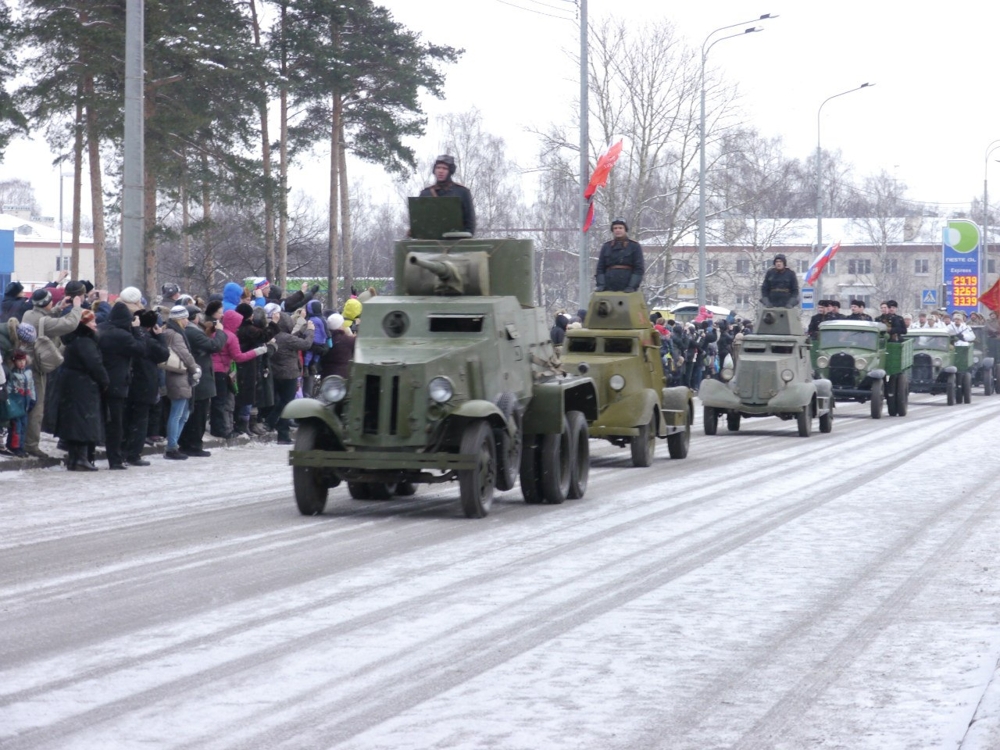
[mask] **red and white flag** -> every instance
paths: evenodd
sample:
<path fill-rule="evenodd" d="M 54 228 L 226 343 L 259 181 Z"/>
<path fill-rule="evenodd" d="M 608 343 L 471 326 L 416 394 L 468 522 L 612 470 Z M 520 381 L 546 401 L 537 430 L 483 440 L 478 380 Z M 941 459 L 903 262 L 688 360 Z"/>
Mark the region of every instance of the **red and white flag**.
<path fill-rule="evenodd" d="M 816 281 L 824 268 L 837 252 L 840 247 L 840 241 L 838 241 L 826 247 L 813 261 L 805 275 L 805 285 L 811 285 Z"/>

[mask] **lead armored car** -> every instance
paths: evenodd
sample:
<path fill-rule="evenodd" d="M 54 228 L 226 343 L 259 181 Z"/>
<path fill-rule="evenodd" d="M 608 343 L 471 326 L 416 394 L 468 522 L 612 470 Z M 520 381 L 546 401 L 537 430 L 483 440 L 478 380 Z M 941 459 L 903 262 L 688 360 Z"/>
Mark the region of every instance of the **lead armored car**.
<path fill-rule="evenodd" d="M 619 447 L 629 446 L 633 465 L 643 467 L 651 465 L 659 439 L 666 439 L 670 458 L 685 458 L 688 452 L 693 415 L 692 392 L 686 387 L 668 387 L 660 351 L 661 337 L 651 324 L 643 295 L 638 292 L 597 292 L 592 295 L 586 316 L 586 327 L 567 330 L 562 360 L 566 371 L 585 373 L 594 380 L 598 392 L 599 414 L 589 425 L 590 436 L 605 439 Z"/>
<path fill-rule="evenodd" d="M 329 489 L 345 481 L 353 498 L 372 499 L 414 494 L 416 484 L 458 481 L 464 515 L 483 518 L 490 510 L 496 490 L 511 490 L 519 477 L 525 502 L 556 504 L 585 493 L 589 464 L 588 420 L 597 417 L 597 395 L 591 378 L 568 375 L 558 366 L 544 310 L 533 306 L 534 264 L 532 242 L 512 239 L 480 240 L 449 228 L 461 225 L 456 198 L 411 199 L 411 237 L 395 243 L 395 296 L 377 296 L 365 303 L 348 379 L 331 376 L 321 382 L 318 398 L 293 400 L 282 414 L 299 424 L 290 458 L 296 501 L 302 515 L 315 515 L 324 511 Z"/>
<path fill-rule="evenodd" d="M 703 426 L 706 435 L 717 434 L 719 418 L 725 416 L 729 431 L 738 431 L 743 417 L 776 416 L 783 420 L 796 420 L 799 435 L 806 438 L 811 434 L 813 419 L 818 417 L 820 431 L 826 433 L 832 431 L 834 402 L 831 383 L 827 379 L 813 378 L 809 344 L 798 315 L 798 308 L 768 307 L 762 309 L 754 333 L 745 336 L 739 349 L 735 364 L 727 361 L 721 371 L 722 380 L 704 380 L 700 387 L 699 396 L 703 403 Z"/>

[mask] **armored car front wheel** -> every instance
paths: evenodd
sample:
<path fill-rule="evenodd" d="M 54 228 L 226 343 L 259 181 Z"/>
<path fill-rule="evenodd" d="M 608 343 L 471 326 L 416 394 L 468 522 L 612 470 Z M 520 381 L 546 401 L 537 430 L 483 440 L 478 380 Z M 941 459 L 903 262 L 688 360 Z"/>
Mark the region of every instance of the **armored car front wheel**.
<path fill-rule="evenodd" d="M 541 443 L 542 435 L 524 435 L 519 473 L 522 496 L 527 504 L 540 504 L 544 502 L 541 484 Z"/>
<path fill-rule="evenodd" d="M 655 456 L 656 440 L 655 415 L 652 415 L 648 423 L 639 427 L 638 435 L 631 438 L 631 455 L 633 466 L 640 467 L 647 467 L 652 465 Z"/>
<path fill-rule="evenodd" d="M 567 499 L 581 499 L 585 494 L 589 476 L 589 434 L 586 419 L 580 411 L 571 411 L 566 415 L 571 444 L 572 464 L 570 470 L 570 480 Z"/>
<path fill-rule="evenodd" d="M 714 407 L 705 406 L 703 410 L 703 424 L 705 435 L 714 435 L 717 434 L 719 413 Z"/>
<path fill-rule="evenodd" d="M 811 435 L 812 423 L 811 405 L 807 404 L 802 408 L 797 415 L 797 424 L 799 437 L 808 437 Z"/>
<path fill-rule="evenodd" d="M 309 516 L 321 514 L 325 508 L 328 492 L 327 484 L 321 469 L 301 466 L 293 466 L 293 486 L 297 506 L 301 514 Z M 296 451 L 310 451 L 315 449 L 319 435 L 319 426 L 313 421 L 302 421 L 297 429 L 294 447 Z"/>
<path fill-rule="evenodd" d="M 727 429 L 731 432 L 738 432 L 740 428 L 741 418 L 741 414 L 736 411 L 732 411 L 727 414 Z"/>
<path fill-rule="evenodd" d="M 541 477 L 542 495 L 546 504 L 560 504 L 564 502 L 568 495 L 574 460 L 568 423 L 564 417 L 562 432 L 557 434 L 546 434 L 541 437 Z"/>
<path fill-rule="evenodd" d="M 693 412 L 692 408 L 689 406 L 686 423 L 682 431 L 671 434 L 667 437 L 667 441 L 669 454 L 672 459 L 683 459 L 687 457 L 689 450 Z"/>
<path fill-rule="evenodd" d="M 471 469 L 458 471 L 462 509 L 467 518 L 481 518 L 487 515 L 492 505 L 496 482 L 497 461 L 495 439 L 489 423 L 484 420 L 477 420 L 467 425 L 462 434 L 460 451 L 463 455 L 475 455 L 475 466 Z"/>

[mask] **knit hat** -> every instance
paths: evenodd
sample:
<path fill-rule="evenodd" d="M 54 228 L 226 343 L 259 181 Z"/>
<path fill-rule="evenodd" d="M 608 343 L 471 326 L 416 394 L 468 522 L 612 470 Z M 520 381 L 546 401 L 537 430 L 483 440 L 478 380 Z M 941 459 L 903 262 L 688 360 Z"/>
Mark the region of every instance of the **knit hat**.
<path fill-rule="evenodd" d="M 118 299 L 127 304 L 137 305 L 141 304 L 142 296 L 140 290 L 131 286 L 121 290 Z"/>
<path fill-rule="evenodd" d="M 16 331 L 18 339 L 25 343 L 33 343 L 36 339 L 37 332 L 35 328 L 32 324 L 22 323 L 17 326 Z"/>
<path fill-rule="evenodd" d="M 89 293 L 85 285 L 82 281 L 72 280 L 65 284 L 65 294 L 70 297 L 83 296 Z"/>
<path fill-rule="evenodd" d="M 184 319 L 189 318 L 189 312 L 187 307 L 182 305 L 175 305 L 170 310 L 169 316 L 171 320 Z"/>
<path fill-rule="evenodd" d="M 343 328 L 345 321 L 344 317 L 338 313 L 332 313 L 327 319 L 328 328 L 331 332 Z"/>
<path fill-rule="evenodd" d="M 12 358 L 14 361 L 21 360 L 27 360 L 27 353 L 24 351 L 19 349 L 14 351 Z"/>
<path fill-rule="evenodd" d="M 275 311 L 280 311 L 280 306 L 272 301 L 264 306 L 264 310 L 266 315 L 270 318 Z"/>
<path fill-rule="evenodd" d="M 352 322 L 358 318 L 362 312 L 362 303 L 356 299 L 350 299 L 345 302 L 343 309 L 343 317 L 347 320 Z"/>
<path fill-rule="evenodd" d="M 269 285 L 269 281 L 265 278 L 261 277 L 257 277 L 253 279 L 253 285 L 254 289 L 261 289 L 264 287 Z"/>
<path fill-rule="evenodd" d="M 52 301 L 52 294 L 48 288 L 40 288 L 42 289 L 37 289 L 32 293 L 31 300 L 34 306 L 43 308 L 49 305 Z"/>

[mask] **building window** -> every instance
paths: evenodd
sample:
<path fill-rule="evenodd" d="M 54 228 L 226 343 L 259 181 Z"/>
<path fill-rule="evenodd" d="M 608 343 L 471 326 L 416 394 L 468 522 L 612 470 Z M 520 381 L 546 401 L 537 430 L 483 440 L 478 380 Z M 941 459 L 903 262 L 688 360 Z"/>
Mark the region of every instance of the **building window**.
<path fill-rule="evenodd" d="M 690 275 L 691 271 L 690 262 L 683 260 L 674 260 L 673 264 L 675 269 L 675 272 L 686 276 Z"/>
<path fill-rule="evenodd" d="M 801 274 L 806 273 L 809 269 L 810 261 L 806 260 L 798 259 L 795 261 L 796 267 L 796 271 Z"/>
<path fill-rule="evenodd" d="M 915 259 L 914 264 L 914 273 L 918 275 L 925 275 L 929 274 L 929 259 Z"/>
<path fill-rule="evenodd" d="M 995 259 L 989 258 L 987 264 L 987 273 L 996 273 L 995 266 Z"/>
<path fill-rule="evenodd" d="M 69 271 L 71 266 L 71 257 L 68 255 L 63 256 L 61 259 L 58 255 L 56 258 L 56 271 Z"/>
<path fill-rule="evenodd" d="M 883 259 L 882 266 L 883 273 L 894 274 L 898 272 L 898 260 L 894 258 L 891 259 L 887 258 Z"/>
<path fill-rule="evenodd" d="M 831 259 L 824 268 L 824 272 L 829 275 L 833 275 L 836 274 L 836 261 Z"/>
<path fill-rule="evenodd" d="M 706 293 L 706 302 L 708 305 L 717 306 L 719 305 L 719 298 L 717 294 Z"/>
<path fill-rule="evenodd" d="M 870 259 L 848 259 L 848 273 L 851 275 L 856 275 L 871 274 L 871 263 Z"/>
<path fill-rule="evenodd" d="M 751 261 L 748 259 L 737 259 L 736 264 L 736 273 L 742 275 L 749 275 L 751 272 Z"/>
<path fill-rule="evenodd" d="M 738 292 L 735 296 L 735 304 L 738 306 L 747 306 L 751 304 L 751 294 Z"/>
<path fill-rule="evenodd" d="M 719 269 L 719 260 L 706 260 L 706 270 L 708 274 L 718 273 Z"/>

